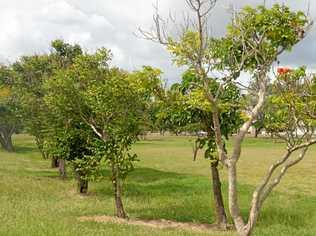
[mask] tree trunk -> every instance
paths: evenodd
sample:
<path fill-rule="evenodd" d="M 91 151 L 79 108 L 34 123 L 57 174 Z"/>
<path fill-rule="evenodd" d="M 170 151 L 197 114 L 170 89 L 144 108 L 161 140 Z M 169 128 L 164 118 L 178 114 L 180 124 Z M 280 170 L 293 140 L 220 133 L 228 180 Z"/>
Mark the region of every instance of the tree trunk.
<path fill-rule="evenodd" d="M 63 180 L 64 179 L 66 178 L 66 164 L 65 160 L 61 159 L 58 159 L 58 164 L 60 176 Z"/>
<path fill-rule="evenodd" d="M 260 131 L 259 129 L 255 129 L 254 138 L 258 138 L 258 135 Z"/>
<path fill-rule="evenodd" d="M 13 145 L 12 141 L 12 137 L 10 136 L 8 136 L 4 146 L 5 150 L 9 152 L 13 152 L 15 151 Z"/>
<path fill-rule="evenodd" d="M 121 196 L 121 188 L 120 180 L 114 180 L 113 183 L 115 194 L 116 213 L 116 216 L 120 218 L 127 218 L 123 205 L 122 199 Z"/>
<path fill-rule="evenodd" d="M 258 136 L 260 133 L 260 131 L 264 128 L 262 127 L 258 127 L 260 128 L 255 128 L 254 138 L 258 138 Z"/>
<path fill-rule="evenodd" d="M 214 203 L 216 214 L 216 221 L 220 228 L 224 229 L 225 231 L 227 228 L 227 218 L 223 201 L 222 193 L 221 188 L 221 183 L 218 168 L 218 161 L 215 163 L 211 163 L 212 184 L 212 185 L 214 197 Z"/>
<path fill-rule="evenodd" d="M 120 179 L 119 179 L 117 171 L 115 167 L 113 168 L 112 169 L 113 173 L 113 177 L 112 181 L 114 192 L 115 201 L 116 211 L 116 216 L 120 218 L 127 218 L 126 212 L 125 212 L 123 204 L 121 194 L 122 196 L 122 184 Z"/>
<path fill-rule="evenodd" d="M 245 230 L 245 224 L 241 214 L 238 201 L 237 180 L 237 172 L 236 163 L 231 162 L 230 164 L 229 162 L 228 173 L 228 185 L 229 183 L 228 191 L 228 195 L 229 205 L 230 215 L 231 215 L 234 222 L 235 227 L 239 235 L 246 236 L 249 234 Z"/>
<path fill-rule="evenodd" d="M 49 156 L 48 153 L 43 150 L 39 149 L 39 150 L 41 154 L 43 159 L 48 159 Z M 52 168 L 56 168 L 59 166 L 53 167 L 53 164 L 52 163 Z M 57 164 L 58 166 L 58 163 Z"/>
<path fill-rule="evenodd" d="M 9 131 L 5 129 L 0 131 L 3 131 L 0 134 L 0 141 L 2 148 L 9 152 L 14 152 L 14 146 L 13 148 L 12 138 L 13 132 L 9 132 Z"/>
<path fill-rule="evenodd" d="M 79 174 L 77 174 L 77 189 L 78 193 L 83 194 L 87 194 L 88 190 L 88 180 L 87 180 L 84 178 L 82 178 L 83 176 Z"/>
<path fill-rule="evenodd" d="M 44 144 L 43 139 L 37 136 L 35 136 L 35 138 L 36 144 L 41 153 L 43 159 L 48 159 L 49 157 L 48 153 L 44 151 Z M 53 161 L 52 159 L 52 163 L 51 167 L 53 168 L 57 168 L 58 167 L 58 163 L 54 164 L 53 165 Z M 57 160 L 56 161 L 57 163 Z"/>
<path fill-rule="evenodd" d="M 58 158 L 54 157 L 52 157 L 51 160 L 51 168 L 55 168 L 59 167 L 59 162 Z"/>
<path fill-rule="evenodd" d="M 243 236 L 250 236 L 251 234 L 251 232 L 247 230 L 243 230 L 245 231 L 238 232 L 238 235 Z"/>

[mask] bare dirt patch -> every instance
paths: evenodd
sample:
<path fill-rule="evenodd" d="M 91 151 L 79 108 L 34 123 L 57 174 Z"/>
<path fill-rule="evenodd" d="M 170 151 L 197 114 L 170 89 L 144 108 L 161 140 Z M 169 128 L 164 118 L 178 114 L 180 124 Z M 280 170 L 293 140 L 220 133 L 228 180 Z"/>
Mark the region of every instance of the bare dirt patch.
<path fill-rule="evenodd" d="M 78 220 L 83 222 L 86 221 L 91 221 L 103 223 L 110 223 L 125 224 L 150 227 L 161 229 L 171 228 L 176 229 L 189 230 L 197 232 L 213 231 L 220 231 L 220 229 L 217 224 L 204 224 L 188 223 L 178 222 L 167 220 L 162 219 L 158 220 L 151 220 L 129 219 L 123 219 L 115 217 L 109 216 L 83 216 L 78 218 Z"/>

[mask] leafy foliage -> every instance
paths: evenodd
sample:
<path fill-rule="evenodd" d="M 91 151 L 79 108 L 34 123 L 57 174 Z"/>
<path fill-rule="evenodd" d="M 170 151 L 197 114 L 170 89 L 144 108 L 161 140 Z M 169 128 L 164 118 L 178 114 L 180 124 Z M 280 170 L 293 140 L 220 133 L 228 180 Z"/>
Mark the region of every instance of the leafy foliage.
<path fill-rule="evenodd" d="M 87 170 L 84 171 L 97 176 L 95 169 L 97 165 L 103 164 L 111 170 L 111 179 L 114 185 L 114 191 L 120 203 L 121 186 L 116 185 L 123 179 L 133 170 L 137 156 L 130 152 L 131 145 L 136 142 L 143 125 L 148 117 L 147 113 L 152 97 L 153 92 L 159 88 L 160 78 L 159 80 L 160 71 L 149 67 L 144 67 L 143 70 L 130 73 L 109 65 L 112 55 L 110 51 L 102 47 L 93 54 L 84 53 L 75 58 L 71 67 L 59 69 L 53 78 L 45 83 L 46 93 L 45 100 L 46 104 L 59 115 L 56 117 L 63 117 L 64 126 L 67 128 L 70 123 L 80 124 L 80 129 L 86 130 L 82 135 L 76 132 L 65 139 L 71 144 L 65 147 L 71 149 L 65 152 L 68 153 L 73 157 L 79 153 L 84 153 L 73 161 L 79 170 L 91 167 L 93 171 Z M 80 146 L 84 143 L 89 147 L 83 146 L 87 152 L 80 150 Z M 71 152 L 73 145 L 74 145 L 75 153 Z M 118 216 L 125 217 L 125 212 Z"/>
<path fill-rule="evenodd" d="M 305 30 L 308 20 L 304 13 L 300 11 L 295 12 L 290 10 L 288 6 L 276 4 L 271 8 L 267 8 L 263 6 L 259 6 L 255 8 L 248 6 L 243 8 L 234 18 L 233 23 L 229 25 L 227 34 L 224 38 L 212 41 L 214 45 L 213 48 L 213 57 L 218 59 L 217 69 L 227 69 L 227 65 L 231 71 L 239 72 L 241 63 L 245 71 L 253 71 L 258 70 L 258 66 L 269 64 L 276 60 L 277 56 L 285 50 L 291 50 L 293 46 L 299 42 L 305 35 Z"/>
<path fill-rule="evenodd" d="M 195 133 L 202 131 L 207 133 L 207 137 L 199 137 L 196 141 L 196 147 L 200 149 L 206 146 L 205 158 L 217 161 L 217 153 L 215 140 L 214 136 L 212 116 L 212 107 L 209 102 L 202 84 L 194 73 L 194 70 L 188 70 L 183 75 L 181 84 L 174 84 L 167 93 L 167 97 L 164 108 L 161 111 L 165 118 L 169 123 L 173 130 L 195 131 Z M 242 121 L 240 112 L 241 100 L 242 99 L 239 88 L 232 83 L 227 85 L 219 96 L 220 120 L 223 137 L 227 139 L 236 131 Z M 219 84 L 214 78 L 209 78 L 209 88 L 207 92 L 215 94 L 217 92 Z"/>
<path fill-rule="evenodd" d="M 305 138 L 310 138 L 314 131 L 316 126 L 316 94 L 314 89 L 315 85 L 315 74 L 307 74 L 306 69 L 302 67 L 287 73 L 279 75 L 273 85 L 272 95 L 269 97 L 270 105 L 269 113 L 268 111 L 265 121 L 268 131 L 286 139 L 291 146 L 297 145 L 304 141 Z"/>

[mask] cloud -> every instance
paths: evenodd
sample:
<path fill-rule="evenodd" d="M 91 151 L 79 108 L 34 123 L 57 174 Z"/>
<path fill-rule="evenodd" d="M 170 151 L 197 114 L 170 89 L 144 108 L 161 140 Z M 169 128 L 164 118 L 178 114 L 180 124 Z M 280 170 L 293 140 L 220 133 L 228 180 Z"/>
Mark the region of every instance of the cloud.
<path fill-rule="evenodd" d="M 137 38 L 134 34 L 139 26 L 149 28 L 152 24 L 153 5 L 157 0 L 137 0 L 133 1 L 119 0 L 95 0 L 91 1 L 83 0 L 32 0 L 32 5 L 29 1 L 11 0 L 0 0 L 0 62 L 14 61 L 17 57 L 26 54 L 48 52 L 50 40 L 61 38 L 67 41 L 79 43 L 87 50 L 94 50 L 103 46 L 110 48 L 114 54 L 114 64 L 129 70 L 134 70 L 144 65 L 149 65 L 161 68 L 165 72 L 164 77 L 172 81 L 179 79 L 182 70 L 172 65 L 170 57 L 163 47 L 155 43 Z M 295 47 L 293 51 L 282 56 L 282 63 L 287 65 L 296 66 L 305 64 L 312 68 L 316 68 L 316 32 L 314 28 L 305 40 Z M 225 26 L 230 20 L 229 8 L 233 7 L 238 9 L 246 4 L 254 5 L 261 4 L 263 0 L 219 0 L 210 18 L 211 31 L 213 35 L 218 36 L 223 35 L 226 31 Z M 183 12 L 187 10 L 184 0 L 159 0 L 159 8 L 164 16 L 168 16 L 169 11 L 176 15 L 178 20 L 181 20 Z M 307 0 L 305 1 L 287 1 L 295 9 L 307 10 Z M 312 17 L 316 17 L 316 1 L 311 1 L 310 13 Z M 266 0 L 268 6 L 278 1 Z"/>

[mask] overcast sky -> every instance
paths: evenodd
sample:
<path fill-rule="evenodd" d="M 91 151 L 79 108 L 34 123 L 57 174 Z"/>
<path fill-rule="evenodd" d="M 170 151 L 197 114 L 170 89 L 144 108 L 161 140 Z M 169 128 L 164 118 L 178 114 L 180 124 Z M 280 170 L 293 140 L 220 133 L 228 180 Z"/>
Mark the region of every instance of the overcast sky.
<path fill-rule="evenodd" d="M 49 44 L 52 39 L 60 38 L 69 42 L 81 44 L 86 50 L 94 50 L 99 47 L 104 46 L 112 50 L 114 57 L 114 64 L 129 70 L 137 69 L 143 65 L 149 65 L 157 67 L 164 71 L 164 78 L 168 79 L 169 83 L 178 79 L 181 71 L 172 64 L 167 52 L 158 44 L 138 38 L 134 35 L 138 27 L 149 28 L 152 24 L 153 5 L 157 0 L 28 0 L 0 0 L 0 62 L 5 63 L 11 62 L 21 55 L 46 52 L 49 50 Z M 298 45 L 291 53 L 282 57 L 281 63 L 290 66 L 306 65 L 311 69 L 316 69 L 316 25 L 305 40 Z M 230 17 L 228 9 L 232 6 L 237 9 L 246 4 L 254 5 L 263 3 L 263 0 L 218 0 L 216 7 L 213 11 L 210 19 L 213 35 L 221 35 L 225 33 L 225 27 Z M 159 0 L 159 10 L 166 15 L 170 10 L 179 17 L 186 8 L 184 0 Z M 278 1 L 266 0 L 266 4 L 270 5 L 275 2 L 287 2 L 291 7 L 305 11 L 308 9 L 308 0 L 298 0 Z M 311 0 L 310 13 L 312 19 L 316 18 L 316 1 Z"/>

